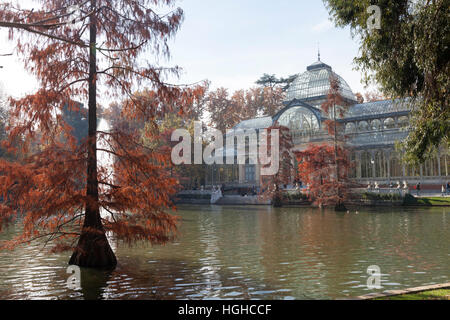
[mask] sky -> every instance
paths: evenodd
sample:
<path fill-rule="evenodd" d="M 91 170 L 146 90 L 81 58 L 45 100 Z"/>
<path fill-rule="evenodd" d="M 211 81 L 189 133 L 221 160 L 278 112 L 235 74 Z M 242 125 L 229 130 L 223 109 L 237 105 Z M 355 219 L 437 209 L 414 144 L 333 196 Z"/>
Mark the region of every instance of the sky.
<path fill-rule="evenodd" d="M 349 29 L 336 28 L 331 21 L 322 0 L 280 0 L 276 1 L 258 0 L 179 0 L 178 5 L 185 11 L 185 20 L 175 39 L 170 41 L 171 53 L 171 61 L 161 61 L 168 66 L 176 65 L 184 68 L 180 79 L 171 81 L 181 84 L 195 83 L 204 80 L 210 80 L 212 89 L 224 86 L 230 90 L 247 89 L 255 85 L 255 81 L 265 73 L 286 77 L 306 71 L 306 67 L 316 61 L 319 47 L 322 61 L 332 66 L 334 71 L 343 77 L 355 93 L 367 91 L 361 82 L 361 74 L 354 70 L 353 58 L 357 56 L 359 45 L 357 40 L 351 38 Z M 0 57 L 0 65 L 5 66 L 0 71 L 0 81 L 8 93 L 14 96 L 19 96 L 36 89 L 36 80 L 23 69 L 23 63 L 14 57 Z M 0 54 L 11 52 L 15 46 L 7 41 L 7 31 L 3 29 L 0 33 Z"/>

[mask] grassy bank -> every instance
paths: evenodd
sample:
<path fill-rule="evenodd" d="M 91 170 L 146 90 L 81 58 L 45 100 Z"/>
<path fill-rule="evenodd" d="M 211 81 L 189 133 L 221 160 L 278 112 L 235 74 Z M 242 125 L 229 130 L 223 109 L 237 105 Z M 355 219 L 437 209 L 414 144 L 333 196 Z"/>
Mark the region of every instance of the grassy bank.
<path fill-rule="evenodd" d="M 450 206 L 450 198 L 448 197 L 425 197 L 417 198 L 413 196 L 409 195 L 407 195 L 404 200 L 404 205 L 407 206 Z"/>
<path fill-rule="evenodd" d="M 450 197 L 423 197 L 417 198 L 411 194 L 403 195 L 395 192 L 391 193 L 385 193 L 366 192 L 362 193 L 356 193 L 352 194 L 349 201 L 348 205 L 365 206 L 420 206 L 424 207 L 439 206 L 450 206 Z M 284 193 L 283 205 L 311 205 L 310 201 L 308 200 L 308 196 L 297 191 L 292 191 Z"/>
<path fill-rule="evenodd" d="M 377 300 L 450 300 L 450 289 L 441 289 L 437 290 L 434 290 L 408 294 L 380 298 L 374 299 Z"/>

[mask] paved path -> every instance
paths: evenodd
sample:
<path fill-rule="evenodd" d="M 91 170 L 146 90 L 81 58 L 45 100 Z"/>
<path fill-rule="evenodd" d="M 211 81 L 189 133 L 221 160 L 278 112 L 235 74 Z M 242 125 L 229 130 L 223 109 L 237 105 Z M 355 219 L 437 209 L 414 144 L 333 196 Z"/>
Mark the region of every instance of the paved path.
<path fill-rule="evenodd" d="M 435 197 L 450 198 L 450 195 L 448 195 L 442 196 L 442 193 L 430 192 L 431 193 L 425 192 L 421 192 L 420 196 L 417 198 Z M 415 191 L 410 193 L 412 194 L 412 195 L 417 197 L 417 193 Z"/>
<path fill-rule="evenodd" d="M 380 293 L 373 293 L 361 296 L 355 298 L 355 300 L 367 300 L 379 298 L 383 298 L 387 297 L 400 295 L 417 293 L 427 291 L 442 289 L 450 288 L 450 281 L 449 283 L 445 283 L 441 284 L 424 286 L 402 290 L 393 290 L 387 291 Z"/>

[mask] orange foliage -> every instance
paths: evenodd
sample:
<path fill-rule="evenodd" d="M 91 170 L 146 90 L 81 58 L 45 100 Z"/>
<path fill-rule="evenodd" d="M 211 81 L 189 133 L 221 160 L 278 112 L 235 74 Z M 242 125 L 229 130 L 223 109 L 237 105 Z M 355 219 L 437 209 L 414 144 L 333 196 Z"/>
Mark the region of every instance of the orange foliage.
<path fill-rule="evenodd" d="M 375 91 L 365 92 L 365 101 L 368 102 L 373 102 L 387 100 L 388 98 L 383 94 L 379 92 Z"/>
<path fill-rule="evenodd" d="M 358 92 L 358 93 L 355 94 L 356 98 L 357 98 L 357 102 L 360 104 L 364 103 L 365 100 L 362 94 Z"/>
<path fill-rule="evenodd" d="M 162 68 L 142 61 L 151 53 L 169 55 L 167 43 L 179 28 L 183 17 L 182 9 L 176 9 L 165 15 L 158 15 L 155 9 L 162 5 L 172 5 L 174 1 L 94 0 L 83 2 L 81 23 L 76 29 L 61 22 L 70 1 L 53 0 L 43 2 L 41 9 L 20 10 L 8 3 L 0 4 L 0 26 L 10 26 L 9 40 L 16 40 L 18 53 L 22 55 L 26 68 L 39 79 L 39 90 L 20 99 L 10 99 L 12 106 L 9 134 L 9 149 L 26 155 L 31 143 L 39 143 L 40 149 L 18 162 L 10 162 L 0 158 L 0 200 L 0 229 L 14 219 L 20 220 L 24 227 L 22 235 L 2 246 L 10 248 L 40 238 L 57 241 L 54 250 L 70 249 L 85 250 L 86 244 L 76 246 L 77 239 L 85 234 L 93 234 L 94 238 L 85 237 L 86 241 L 105 241 L 104 233 L 111 230 L 116 238 L 129 242 L 145 240 L 155 243 L 163 243 L 175 235 L 177 219 L 166 212 L 173 207 L 170 197 L 176 190 L 176 181 L 170 175 L 169 151 L 149 148 L 143 145 L 140 132 L 133 126 L 116 126 L 109 132 L 96 132 L 97 84 L 104 85 L 103 98 L 111 99 L 127 97 L 119 116 L 121 122 L 145 121 L 155 123 L 159 117 L 177 105 L 179 111 L 192 104 L 206 90 L 201 86 L 190 88 L 167 85 L 164 81 L 165 74 L 178 74 L 178 68 Z M 71 134 L 72 129 L 61 116 L 62 107 L 72 99 L 89 100 L 89 135 L 79 145 Z M 96 154 L 100 150 L 113 158 L 112 168 L 99 163 Z M 110 266 L 115 264 L 115 258 L 106 261 L 94 261 L 88 257 L 85 266 Z M 133 94 L 142 85 L 151 88 L 147 95 Z M 104 235 L 96 239 L 95 234 Z"/>
<path fill-rule="evenodd" d="M 299 164 L 298 166 L 299 174 L 303 181 L 309 185 L 309 194 L 310 200 L 321 206 L 330 206 L 347 201 L 349 184 L 348 176 L 351 165 L 349 158 L 348 151 L 342 147 L 338 147 L 337 152 L 337 161 L 339 165 L 339 179 L 336 179 L 335 152 L 334 146 L 325 144 L 321 145 L 309 145 L 305 151 L 296 153 L 297 159 Z"/>
<path fill-rule="evenodd" d="M 349 105 L 341 95 L 339 79 L 333 74 L 330 77 L 330 89 L 327 96 L 327 100 L 321 106 L 324 113 L 329 116 L 329 120 L 324 121 L 325 127 L 331 137 L 333 142 L 320 145 L 309 145 L 307 149 L 302 152 L 297 152 L 297 157 L 299 164 L 299 173 L 302 180 L 309 184 L 309 194 L 310 200 L 315 202 L 318 206 L 328 206 L 333 205 L 339 207 L 347 200 L 349 186 L 348 175 L 351 164 L 349 160 L 348 148 L 345 144 L 346 136 L 342 134 L 343 128 L 343 124 L 337 120 L 344 116 Z"/>
<path fill-rule="evenodd" d="M 267 138 L 268 153 L 270 154 L 273 152 L 271 148 L 272 130 L 279 130 L 279 169 L 277 173 L 271 176 L 262 176 L 261 179 L 262 192 L 261 196 L 265 199 L 273 199 L 275 204 L 279 203 L 282 197 L 281 190 L 283 186 L 289 184 L 292 180 L 294 168 L 293 163 L 293 156 L 292 152 L 293 144 L 291 135 L 287 127 L 276 124 L 267 129 L 268 139 Z M 264 167 L 268 167 L 273 164 L 269 164 Z"/>
<path fill-rule="evenodd" d="M 228 90 L 223 87 L 209 93 L 206 106 L 211 115 L 211 124 L 223 132 L 233 127 L 242 121 L 264 115 L 273 115 L 282 108 L 283 94 L 282 89 L 278 88 L 272 88 L 268 87 L 262 88 L 257 87 L 246 90 L 236 90 L 230 98 Z"/>

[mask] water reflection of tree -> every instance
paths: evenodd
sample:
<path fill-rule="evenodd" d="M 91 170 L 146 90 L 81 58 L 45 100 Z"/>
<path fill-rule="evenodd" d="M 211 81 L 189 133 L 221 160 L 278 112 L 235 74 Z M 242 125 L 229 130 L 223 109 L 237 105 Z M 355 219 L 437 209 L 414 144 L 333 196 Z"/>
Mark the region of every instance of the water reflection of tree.
<path fill-rule="evenodd" d="M 119 246 L 117 255 L 122 257 L 121 262 L 109 281 L 104 295 L 113 298 L 120 296 L 131 297 L 139 292 L 140 298 L 159 299 L 211 298 L 224 297 L 227 293 L 240 292 L 239 298 L 249 298 L 248 286 L 243 277 L 237 277 L 230 268 L 241 263 L 242 252 L 236 251 L 236 241 L 240 247 L 246 241 L 241 242 L 242 238 L 235 236 L 242 233 L 230 224 L 236 221 L 237 216 L 231 217 L 229 213 L 222 214 L 219 206 L 212 212 L 207 209 L 205 213 L 184 211 L 182 217 L 184 222 L 181 226 L 179 241 L 164 247 L 158 246 L 151 247 L 140 245 L 128 250 L 124 247 Z M 245 223 L 238 223 L 233 226 L 245 227 Z"/>
<path fill-rule="evenodd" d="M 38 245 L 17 247 L 13 252 L 7 251 L 0 252 L 0 297 L 8 299 L 58 298 L 65 299 L 189 299 L 224 297 L 228 294 L 237 294 L 231 298 L 256 298 L 277 299 L 290 296 L 300 299 L 334 297 L 340 297 L 341 291 L 348 290 L 352 296 L 364 292 L 367 278 L 366 270 L 369 265 L 375 264 L 380 266 L 385 282 L 397 282 L 402 285 L 413 286 L 430 282 L 448 274 L 448 243 L 450 239 L 447 209 L 423 209 L 419 210 L 385 209 L 369 210 L 358 214 L 340 214 L 312 209 L 255 207 L 207 207 L 184 208 L 180 213 L 183 219 L 178 242 L 164 246 L 135 245 L 131 248 L 118 242 L 116 254 L 120 257 L 120 263 L 115 271 L 104 276 L 82 272 L 82 291 L 72 291 L 67 288 L 67 255 L 50 255 Z M 13 227 L 0 233 L 0 241 L 13 237 L 19 231 Z M 428 272 L 425 274 L 412 274 L 415 272 Z M 286 288 L 293 291 L 278 291 Z"/>

